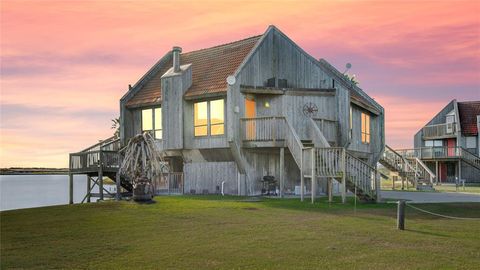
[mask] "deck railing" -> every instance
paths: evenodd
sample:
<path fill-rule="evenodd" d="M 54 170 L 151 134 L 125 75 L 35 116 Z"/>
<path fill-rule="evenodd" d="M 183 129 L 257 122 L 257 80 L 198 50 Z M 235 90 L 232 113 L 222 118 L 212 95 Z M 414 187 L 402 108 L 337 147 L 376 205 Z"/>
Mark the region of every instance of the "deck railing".
<path fill-rule="evenodd" d="M 321 118 L 312 118 L 312 119 L 318 127 L 323 134 L 327 141 L 332 142 L 337 142 L 338 134 L 338 122 L 334 120 L 325 119 Z"/>
<path fill-rule="evenodd" d="M 117 151 L 110 151 L 98 150 L 96 151 L 83 152 L 75 153 L 71 153 L 69 161 L 69 168 L 71 172 L 78 172 L 97 171 L 101 163 L 103 171 L 114 171 L 118 170 L 119 166 L 119 159 L 120 157 Z"/>
<path fill-rule="evenodd" d="M 97 143 L 79 152 L 88 152 L 101 150 L 110 151 L 118 151 L 120 148 L 120 139 L 114 136 L 108 138 Z"/>
<path fill-rule="evenodd" d="M 435 138 L 448 137 L 455 136 L 457 132 L 457 124 L 455 123 L 446 123 L 442 124 L 430 125 L 423 127 L 423 138 Z"/>
<path fill-rule="evenodd" d="M 404 149 L 396 150 L 399 154 L 407 158 L 416 158 L 425 159 L 448 158 L 457 158 L 462 157 L 462 152 L 464 152 L 461 147 L 453 146 L 455 147 L 425 147 L 410 149 Z"/>
<path fill-rule="evenodd" d="M 241 124 L 242 136 L 242 140 L 247 141 L 270 141 L 285 140 L 285 118 L 281 116 L 268 116 L 266 117 L 244 118 L 240 119 Z"/>

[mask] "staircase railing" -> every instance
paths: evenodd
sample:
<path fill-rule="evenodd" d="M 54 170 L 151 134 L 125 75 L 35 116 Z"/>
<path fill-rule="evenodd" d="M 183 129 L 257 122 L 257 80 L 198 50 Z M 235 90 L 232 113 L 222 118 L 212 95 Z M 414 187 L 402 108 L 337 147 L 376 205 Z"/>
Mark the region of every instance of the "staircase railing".
<path fill-rule="evenodd" d="M 415 164 L 416 180 L 420 177 L 428 181 L 433 185 L 433 184 L 435 180 L 436 176 L 422 161 L 418 158 L 414 158 Z M 416 184 L 418 185 L 418 181 Z"/>
<path fill-rule="evenodd" d="M 390 147 L 387 145 L 385 145 L 385 150 L 382 157 L 381 156 L 381 160 L 385 161 L 386 163 L 396 169 L 397 171 L 402 172 L 407 171 L 407 162 L 403 157 Z"/>
<path fill-rule="evenodd" d="M 363 191 L 363 193 L 369 196 L 373 199 L 377 198 L 376 197 L 377 187 L 377 172 L 376 168 L 372 167 L 367 163 L 357 158 L 348 152 L 346 152 L 346 176 L 347 181 L 353 182 L 355 186 Z"/>
<path fill-rule="evenodd" d="M 288 120 L 288 119 L 284 118 L 285 127 L 285 141 L 287 146 L 299 168 L 303 169 L 302 162 L 303 150 L 304 148 L 302 143 L 300 139 L 297 134 Z"/>
<path fill-rule="evenodd" d="M 464 148 L 460 148 L 460 152 L 462 159 L 474 166 L 478 169 L 480 169 L 480 157 L 476 156 L 476 155 L 471 153 L 465 149 Z"/>
<path fill-rule="evenodd" d="M 313 123 L 317 126 L 322 133 L 326 140 L 330 142 L 337 142 L 338 134 L 338 122 L 334 120 L 327 119 L 321 118 L 310 118 Z"/>

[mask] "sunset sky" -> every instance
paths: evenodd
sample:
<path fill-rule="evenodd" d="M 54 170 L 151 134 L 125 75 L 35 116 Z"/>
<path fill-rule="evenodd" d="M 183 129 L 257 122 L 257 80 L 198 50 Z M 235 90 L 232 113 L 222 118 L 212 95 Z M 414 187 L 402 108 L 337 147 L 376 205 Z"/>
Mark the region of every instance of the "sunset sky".
<path fill-rule="evenodd" d="M 353 63 L 350 73 L 356 75 L 361 87 L 386 109 L 386 143 L 394 147 L 412 147 L 414 133 L 452 99 L 463 100 L 480 100 L 480 1 L 310 1 L 302 3 L 294 1 L 102 1 L 7 1 L 1 0 L 1 119 L 0 124 L 1 134 L 0 167 L 27 166 L 67 167 L 69 154 L 112 135 L 111 120 L 119 115 L 119 99 L 157 60 L 175 45 L 181 46 L 184 52 L 220 44 L 263 33 L 270 24 L 274 24 L 315 58 L 324 58 L 342 71 L 347 62 Z"/>

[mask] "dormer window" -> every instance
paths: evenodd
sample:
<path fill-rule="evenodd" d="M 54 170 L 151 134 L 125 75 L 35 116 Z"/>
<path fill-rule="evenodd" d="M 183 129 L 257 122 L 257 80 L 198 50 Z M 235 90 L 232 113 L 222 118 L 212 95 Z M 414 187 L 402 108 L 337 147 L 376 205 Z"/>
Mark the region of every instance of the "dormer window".
<path fill-rule="evenodd" d="M 224 117 L 225 113 L 224 108 L 224 99 L 220 99 L 216 100 L 198 102 L 194 103 L 194 137 L 203 136 L 207 136 L 224 135 Z"/>

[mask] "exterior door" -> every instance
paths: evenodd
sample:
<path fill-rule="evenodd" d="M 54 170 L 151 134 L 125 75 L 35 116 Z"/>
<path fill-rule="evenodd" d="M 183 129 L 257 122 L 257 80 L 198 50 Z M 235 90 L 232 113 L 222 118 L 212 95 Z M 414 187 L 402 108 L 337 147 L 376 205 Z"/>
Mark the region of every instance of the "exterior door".
<path fill-rule="evenodd" d="M 445 163 L 443 162 L 438 165 L 440 165 L 439 168 L 439 175 L 440 173 L 439 178 L 440 182 L 445 182 L 447 178 L 447 167 Z"/>
<path fill-rule="evenodd" d="M 448 156 L 456 156 L 456 139 L 454 138 L 450 139 L 447 139 L 447 148 L 448 150 L 447 149 Z"/>
<path fill-rule="evenodd" d="M 255 120 L 256 114 L 255 105 L 256 107 L 255 101 L 253 97 L 247 97 L 245 100 L 245 118 L 251 118 L 246 120 L 245 125 L 246 123 L 246 136 L 247 140 L 254 140 L 256 136 L 256 125 Z"/>

